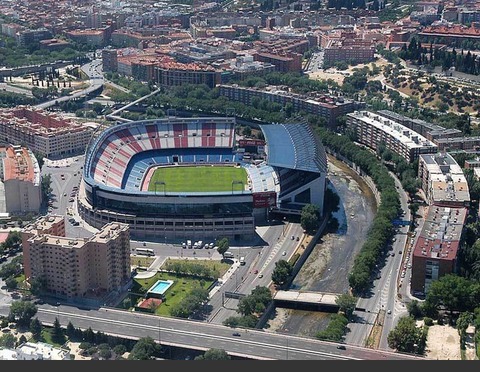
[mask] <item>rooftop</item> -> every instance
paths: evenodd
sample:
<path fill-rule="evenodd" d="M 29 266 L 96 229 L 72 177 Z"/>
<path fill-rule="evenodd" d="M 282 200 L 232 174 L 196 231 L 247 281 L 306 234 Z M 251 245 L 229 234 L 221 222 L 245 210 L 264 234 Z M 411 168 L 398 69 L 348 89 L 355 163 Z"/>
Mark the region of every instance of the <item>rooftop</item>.
<path fill-rule="evenodd" d="M 421 256 L 439 259 L 452 260 L 456 257 L 459 246 L 464 223 L 468 212 L 466 208 L 460 208 L 442 207 L 433 205 L 429 207 L 426 219 L 415 246 L 414 252 L 414 256 Z"/>

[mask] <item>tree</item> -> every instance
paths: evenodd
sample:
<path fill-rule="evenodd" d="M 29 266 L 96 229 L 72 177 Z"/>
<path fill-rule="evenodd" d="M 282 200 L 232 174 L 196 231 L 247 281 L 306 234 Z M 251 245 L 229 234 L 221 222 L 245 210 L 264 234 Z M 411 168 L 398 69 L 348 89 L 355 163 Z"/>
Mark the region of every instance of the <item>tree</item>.
<path fill-rule="evenodd" d="M 11 304 L 10 309 L 10 315 L 19 325 L 26 326 L 30 324 L 32 318 L 37 312 L 37 307 L 31 301 L 25 301 L 15 301 Z"/>
<path fill-rule="evenodd" d="M 41 339 L 42 325 L 38 318 L 35 318 L 31 320 L 30 325 L 30 331 L 32 334 L 32 336 L 35 341 L 39 341 Z"/>
<path fill-rule="evenodd" d="M 75 338 L 76 332 L 75 328 L 71 322 L 70 320 L 69 322 L 66 329 L 66 336 L 71 340 Z"/>
<path fill-rule="evenodd" d="M 106 360 L 110 359 L 112 356 L 112 352 L 108 343 L 104 343 L 98 346 L 98 352 L 101 359 Z"/>
<path fill-rule="evenodd" d="M 348 320 L 349 319 L 350 319 L 356 307 L 357 302 L 357 298 L 349 294 L 345 293 L 346 294 L 342 294 L 335 299 L 336 304 L 339 306 L 339 310 L 344 313 Z"/>
<path fill-rule="evenodd" d="M 118 358 L 118 356 L 123 356 L 123 355 L 127 350 L 126 346 L 122 344 L 120 344 L 115 346 L 114 346 L 112 350 Z"/>
<path fill-rule="evenodd" d="M 53 328 L 51 333 L 52 341 L 53 341 L 59 344 L 63 344 L 65 341 L 65 336 L 61 327 L 61 325 L 58 319 L 59 318 L 55 318 L 54 325 L 53 323 Z"/>
<path fill-rule="evenodd" d="M 426 340 L 426 333 L 423 327 L 416 327 L 415 321 L 412 317 L 406 316 L 399 319 L 397 326 L 388 334 L 387 339 L 389 347 L 398 351 L 412 353 L 421 352 L 424 348 Z"/>
<path fill-rule="evenodd" d="M 26 339 L 25 335 L 22 334 L 19 339 L 18 344 L 21 345 L 27 342 L 27 337 Z"/>
<path fill-rule="evenodd" d="M 130 360 L 150 360 L 158 350 L 159 347 L 151 337 L 146 337 L 138 340 L 134 346 L 128 358 Z"/>
<path fill-rule="evenodd" d="M 194 360 L 230 360 L 231 358 L 225 350 L 213 348 L 208 350 L 202 355 L 195 357 Z"/>
<path fill-rule="evenodd" d="M 7 333 L 0 337 L 0 348 L 14 348 L 16 339 L 11 333 Z"/>
<path fill-rule="evenodd" d="M 14 277 L 9 277 L 11 278 L 7 278 L 5 282 L 6 287 L 10 290 L 13 290 L 17 288 L 18 284 L 18 283 Z"/>
<path fill-rule="evenodd" d="M 458 332 L 459 333 L 462 347 L 463 349 L 464 347 L 466 336 L 466 331 L 470 324 L 473 322 L 474 318 L 472 313 L 468 312 L 465 312 L 460 314 L 457 320 L 456 324 Z"/>
<path fill-rule="evenodd" d="M 41 191 L 42 199 L 43 201 L 47 201 L 53 189 L 52 190 L 51 184 L 52 182 L 50 173 L 41 176 Z"/>
<path fill-rule="evenodd" d="M 307 204 L 302 208 L 301 215 L 301 225 L 303 229 L 307 231 L 307 233 L 311 233 L 318 227 L 319 219 L 319 214 L 318 207 L 315 205 L 311 204 Z"/>
<path fill-rule="evenodd" d="M 293 266 L 287 261 L 283 260 L 280 260 L 275 263 L 275 267 L 272 273 L 272 280 L 274 284 L 278 285 L 282 285 L 286 283 L 292 273 L 293 269 Z"/>
<path fill-rule="evenodd" d="M 418 300 L 413 300 L 407 303 L 407 309 L 409 313 L 409 315 L 416 319 L 422 317 L 423 317 L 423 310 Z"/>
<path fill-rule="evenodd" d="M 39 165 L 40 170 L 42 168 L 44 163 L 44 159 L 43 154 L 41 154 L 37 152 L 33 152 L 34 155 Z"/>
<path fill-rule="evenodd" d="M 478 284 L 472 282 L 465 278 L 452 274 L 448 274 L 432 282 L 426 297 L 424 306 L 426 306 L 437 310 L 443 308 L 452 314 L 454 311 L 458 311 L 462 312 L 467 311 L 473 311 L 477 304 Z"/>
<path fill-rule="evenodd" d="M 225 237 L 218 240 L 217 239 L 216 245 L 218 246 L 217 250 L 222 256 L 229 248 L 229 239 L 226 237 Z"/>

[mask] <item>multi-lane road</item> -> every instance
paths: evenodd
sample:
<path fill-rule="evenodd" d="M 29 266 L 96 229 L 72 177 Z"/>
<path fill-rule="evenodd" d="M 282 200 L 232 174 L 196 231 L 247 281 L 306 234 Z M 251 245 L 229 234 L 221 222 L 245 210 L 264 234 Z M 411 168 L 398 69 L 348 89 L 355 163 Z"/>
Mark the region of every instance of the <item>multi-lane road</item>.
<path fill-rule="evenodd" d="M 104 79 L 102 71 L 102 59 L 96 59 L 82 66 L 81 67 L 82 71 L 89 77 L 89 85 L 84 89 L 67 96 L 63 96 L 37 105 L 35 107 L 43 109 L 53 106 L 61 102 L 67 101 L 71 99 L 84 97 L 100 89 L 104 84 Z"/>
<path fill-rule="evenodd" d="M 56 317 L 64 325 L 70 322 L 77 328 L 86 329 L 90 327 L 94 330 L 123 337 L 135 338 L 150 337 L 165 345 L 184 346 L 199 350 L 207 350 L 211 348 L 223 349 L 232 355 L 241 356 L 253 359 L 329 360 L 409 360 L 422 359 L 414 356 L 388 352 L 384 352 L 348 345 L 345 350 L 337 348 L 337 343 L 322 342 L 315 339 L 265 332 L 258 330 L 243 329 L 233 330 L 228 327 L 204 322 L 162 317 L 107 308 L 101 308 L 97 310 L 85 310 L 70 306 L 42 305 L 39 309 L 37 315 L 40 321 L 45 324 L 52 324 Z M 8 308 L 0 307 L 0 314 L 4 315 L 8 314 Z"/>

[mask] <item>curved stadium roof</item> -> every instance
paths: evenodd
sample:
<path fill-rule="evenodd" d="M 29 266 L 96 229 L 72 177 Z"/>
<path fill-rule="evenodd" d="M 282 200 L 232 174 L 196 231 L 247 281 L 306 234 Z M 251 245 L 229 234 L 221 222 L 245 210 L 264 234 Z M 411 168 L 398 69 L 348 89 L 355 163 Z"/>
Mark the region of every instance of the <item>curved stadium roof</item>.
<path fill-rule="evenodd" d="M 267 145 L 267 163 L 272 166 L 318 173 L 319 172 L 323 173 L 327 171 L 327 162 L 325 150 L 322 144 L 308 124 L 268 124 L 266 125 L 260 125 L 261 129 L 264 134 Z"/>

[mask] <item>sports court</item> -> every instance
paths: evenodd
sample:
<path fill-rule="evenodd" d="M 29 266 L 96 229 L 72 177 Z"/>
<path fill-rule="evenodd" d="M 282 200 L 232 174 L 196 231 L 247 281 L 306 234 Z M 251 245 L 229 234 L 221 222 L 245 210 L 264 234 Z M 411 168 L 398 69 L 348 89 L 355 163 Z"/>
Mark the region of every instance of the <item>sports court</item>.
<path fill-rule="evenodd" d="M 154 172 L 150 180 L 148 188 L 149 191 L 166 192 L 210 192 L 233 191 L 244 191 L 247 184 L 247 174 L 244 168 L 233 166 L 212 166 L 185 166 L 163 167 L 157 168 Z"/>

